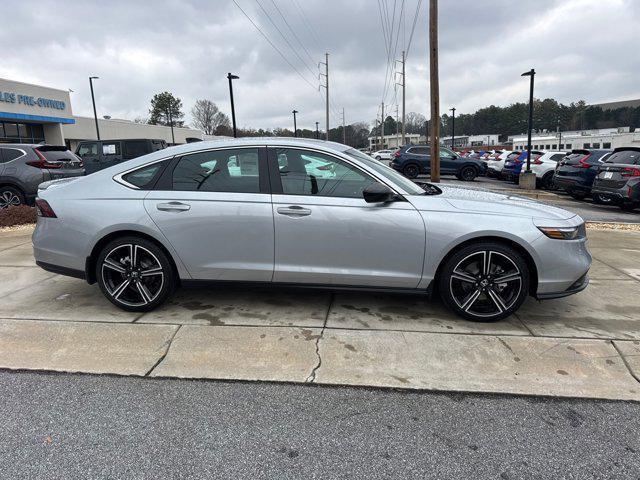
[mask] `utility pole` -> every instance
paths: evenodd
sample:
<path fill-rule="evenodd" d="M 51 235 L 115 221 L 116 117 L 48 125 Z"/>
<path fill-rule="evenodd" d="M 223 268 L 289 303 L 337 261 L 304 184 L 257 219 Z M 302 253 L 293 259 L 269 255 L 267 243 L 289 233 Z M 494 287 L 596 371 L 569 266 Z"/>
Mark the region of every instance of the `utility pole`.
<path fill-rule="evenodd" d="M 292 112 L 293 113 L 294 129 L 294 137 L 297 137 L 297 127 L 296 118 L 296 114 L 299 113 L 298 111 L 294 109 Z"/>
<path fill-rule="evenodd" d="M 405 124 L 406 102 L 406 95 L 405 97 L 406 89 L 406 79 L 405 72 L 406 54 L 404 50 L 402 53 L 402 114 L 402 145 L 406 145 L 406 131 Z"/>
<path fill-rule="evenodd" d="M 324 87 L 326 91 L 326 129 L 325 138 L 328 142 L 329 138 L 329 111 L 330 107 L 329 86 L 329 71 L 328 60 L 329 54 L 325 52 L 325 62 L 319 62 L 318 67 L 323 64 L 325 65 L 325 74 L 319 73 L 320 77 L 325 76 L 325 85 L 320 85 L 320 88 Z"/>
<path fill-rule="evenodd" d="M 440 183 L 440 160 L 439 141 L 440 137 L 439 90 L 438 55 L 438 0 L 430 0 L 429 19 L 429 37 L 430 59 L 430 86 L 431 108 L 431 125 L 430 172 L 431 182 Z"/>
<path fill-rule="evenodd" d="M 346 144 L 346 137 L 345 118 L 345 113 L 344 108 L 343 106 L 342 113 L 342 119 L 343 137 L 343 144 L 347 145 Z"/>
<path fill-rule="evenodd" d="M 239 79 L 239 77 L 230 73 L 228 73 L 227 77 L 228 79 L 230 95 L 231 109 L 232 116 L 233 134 L 234 138 L 237 138 L 236 121 L 234 103 L 233 91 L 232 84 L 232 80 Z"/>
<path fill-rule="evenodd" d="M 100 136 L 96 108 L 94 93 L 92 82 L 93 79 L 99 79 L 99 77 L 95 76 L 90 76 L 89 78 L 92 101 L 94 114 L 95 124 L 96 128 L 97 140 L 100 140 Z"/>
<path fill-rule="evenodd" d="M 456 108 L 454 107 L 449 110 L 452 112 L 452 144 L 451 146 L 452 150 L 454 149 L 455 145 L 455 114 Z"/>
<path fill-rule="evenodd" d="M 398 123 L 399 108 L 397 104 L 396 107 L 396 145 L 399 149 L 401 145 L 399 143 L 399 121 Z"/>
<path fill-rule="evenodd" d="M 563 149 L 559 146 L 562 144 L 562 134 L 560 130 L 560 117 L 558 117 L 557 121 L 557 125 L 558 143 L 558 149 L 561 150 Z"/>
<path fill-rule="evenodd" d="M 381 107 L 382 105 L 382 109 L 381 120 L 382 118 L 381 127 L 381 149 L 385 149 L 384 144 L 385 138 L 384 140 L 385 134 L 384 125 L 385 121 L 384 112 L 384 102 L 382 102 Z"/>
<path fill-rule="evenodd" d="M 319 122 L 316 121 L 315 123 L 316 127 L 316 139 L 319 139 Z"/>
<path fill-rule="evenodd" d="M 173 123 L 171 109 L 172 111 L 172 105 L 170 104 L 168 109 L 167 112 L 168 121 L 169 121 L 171 129 L 172 140 L 172 144 L 175 145 L 175 140 Z"/>

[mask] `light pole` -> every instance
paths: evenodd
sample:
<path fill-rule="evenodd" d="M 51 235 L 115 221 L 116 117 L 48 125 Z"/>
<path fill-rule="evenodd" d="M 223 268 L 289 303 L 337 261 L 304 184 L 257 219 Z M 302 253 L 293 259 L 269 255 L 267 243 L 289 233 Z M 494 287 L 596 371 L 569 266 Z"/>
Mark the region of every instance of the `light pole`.
<path fill-rule="evenodd" d="M 316 139 L 319 139 L 319 122 L 316 121 L 315 123 L 316 125 Z"/>
<path fill-rule="evenodd" d="M 233 134 L 234 138 L 237 138 L 236 122 L 234 102 L 232 80 L 239 79 L 239 76 L 234 75 L 229 72 L 227 76 L 228 79 L 230 95 L 231 110 L 232 116 Z"/>
<path fill-rule="evenodd" d="M 531 142 L 533 123 L 533 112 L 534 84 L 535 70 L 531 68 L 531 70 L 522 74 L 521 76 L 530 76 L 530 86 L 529 105 L 528 128 L 527 153 L 527 160 L 526 171 L 527 173 L 531 172 L 530 168 L 531 146 Z"/>
<path fill-rule="evenodd" d="M 297 129 L 296 118 L 296 114 L 299 113 L 298 111 L 294 109 L 292 112 L 293 113 L 294 129 L 294 137 L 297 137 Z"/>
<path fill-rule="evenodd" d="M 562 133 L 560 129 L 560 117 L 558 117 L 557 122 L 558 143 L 558 149 L 561 150 L 564 148 L 560 147 L 561 143 L 562 145 Z"/>
<path fill-rule="evenodd" d="M 99 77 L 95 76 L 90 76 L 89 78 L 91 94 L 93 107 L 95 123 L 97 136 L 97 140 L 100 140 L 100 136 L 98 122 L 96 108 L 94 93 L 92 81 L 95 79 L 99 79 Z"/>
<path fill-rule="evenodd" d="M 168 119 L 171 129 L 172 140 L 172 144 L 175 145 L 174 127 L 173 124 L 171 109 L 172 111 L 172 105 L 170 104 L 168 109 L 167 110 L 167 115 Z"/>
<path fill-rule="evenodd" d="M 452 112 L 452 143 L 451 147 L 453 151 L 455 144 L 455 114 L 456 108 L 454 107 L 449 110 Z"/>

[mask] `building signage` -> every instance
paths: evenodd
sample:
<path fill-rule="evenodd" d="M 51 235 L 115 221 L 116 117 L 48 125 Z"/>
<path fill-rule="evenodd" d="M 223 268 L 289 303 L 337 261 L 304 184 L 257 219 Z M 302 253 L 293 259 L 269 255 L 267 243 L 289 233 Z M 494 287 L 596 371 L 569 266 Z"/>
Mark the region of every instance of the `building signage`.
<path fill-rule="evenodd" d="M 65 110 L 67 104 L 63 101 L 41 97 L 37 97 L 26 95 L 18 94 L 11 92 L 0 92 L 0 102 L 16 104 L 20 104 L 28 106 L 43 108 L 48 108 L 60 110 Z"/>

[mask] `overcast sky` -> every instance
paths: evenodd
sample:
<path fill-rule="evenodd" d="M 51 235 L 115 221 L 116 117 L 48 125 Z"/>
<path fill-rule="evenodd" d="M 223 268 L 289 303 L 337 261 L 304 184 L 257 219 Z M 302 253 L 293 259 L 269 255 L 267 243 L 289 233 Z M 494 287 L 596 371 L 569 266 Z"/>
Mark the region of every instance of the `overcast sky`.
<path fill-rule="evenodd" d="M 291 109 L 299 109 L 298 126 L 315 128 L 315 120 L 324 126 L 324 103 L 318 91 L 317 63 L 324 60 L 324 52 L 330 52 L 331 125 L 336 126 L 344 106 L 347 123 L 374 120 L 383 97 L 387 55 L 378 7 L 381 2 L 388 25 L 392 23 L 394 3 L 396 8 L 392 45 L 398 59 L 408 42 L 418 0 L 235 0 L 289 61 L 289 65 L 247 19 L 232 0 L 144 1 L 4 0 L 0 21 L 0 77 L 71 90 L 72 107 L 75 115 L 92 115 L 88 75 L 100 76 L 95 85 L 98 114 L 130 119 L 148 115 L 149 101 L 153 94 L 167 89 L 182 99 L 187 122 L 195 99 L 210 98 L 229 114 L 227 71 L 241 76 L 234 84 L 238 125 L 257 128 L 292 127 Z M 441 111 L 455 106 L 460 114 L 488 105 L 504 105 L 528 99 L 528 82 L 519 75 L 533 66 L 537 71 L 536 97 L 569 102 L 583 99 L 589 103 L 640 98 L 640 60 L 637 27 L 640 23 L 640 0 L 440 0 L 440 63 Z M 407 61 L 407 111 L 429 113 L 428 54 L 428 2 L 423 0 Z M 262 10 L 261 5 L 294 48 L 293 52 Z M 394 88 L 387 89 L 386 104 L 394 104 Z M 275 7 L 279 8 L 299 40 L 290 31 Z M 398 20 L 404 2 L 404 20 L 398 30 Z"/>

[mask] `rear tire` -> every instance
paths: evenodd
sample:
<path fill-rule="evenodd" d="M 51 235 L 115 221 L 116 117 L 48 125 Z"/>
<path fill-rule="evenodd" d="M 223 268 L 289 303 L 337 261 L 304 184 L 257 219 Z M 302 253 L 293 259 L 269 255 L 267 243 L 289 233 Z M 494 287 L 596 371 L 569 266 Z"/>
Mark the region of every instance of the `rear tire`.
<path fill-rule="evenodd" d="M 7 208 L 10 206 L 19 206 L 25 204 L 25 198 L 21 191 L 13 187 L 9 186 L 0 186 L 0 210 Z"/>
<path fill-rule="evenodd" d="M 379 161 L 381 160 L 381 158 L 379 155 L 374 158 Z"/>
<path fill-rule="evenodd" d="M 466 166 L 461 169 L 459 173 L 459 178 L 464 181 L 472 181 L 478 176 L 478 172 L 477 169 L 471 166 Z"/>
<path fill-rule="evenodd" d="M 599 205 L 610 205 L 614 203 L 612 199 L 610 197 L 606 197 L 596 193 L 597 194 L 592 194 L 592 198 L 593 202 Z"/>
<path fill-rule="evenodd" d="M 144 312 L 151 311 L 166 301 L 172 294 L 176 286 L 177 281 L 171 261 L 165 252 L 154 243 L 141 237 L 127 236 L 110 241 L 101 251 L 96 262 L 96 278 L 102 292 L 113 304 L 126 311 Z"/>
<path fill-rule="evenodd" d="M 554 174 L 555 173 L 551 172 L 544 175 L 541 182 L 541 188 L 547 190 L 555 190 L 554 186 L 553 177 Z"/>
<path fill-rule="evenodd" d="M 408 178 L 413 179 L 418 177 L 419 173 L 419 169 L 417 165 L 411 164 L 406 166 L 403 169 L 403 174 Z"/>
<path fill-rule="evenodd" d="M 512 248 L 499 242 L 485 241 L 464 247 L 449 257 L 442 266 L 438 279 L 438 286 L 441 297 L 446 306 L 459 316 L 468 320 L 480 322 L 493 322 L 508 317 L 520 307 L 528 295 L 530 278 L 528 267 L 521 254 Z"/>

